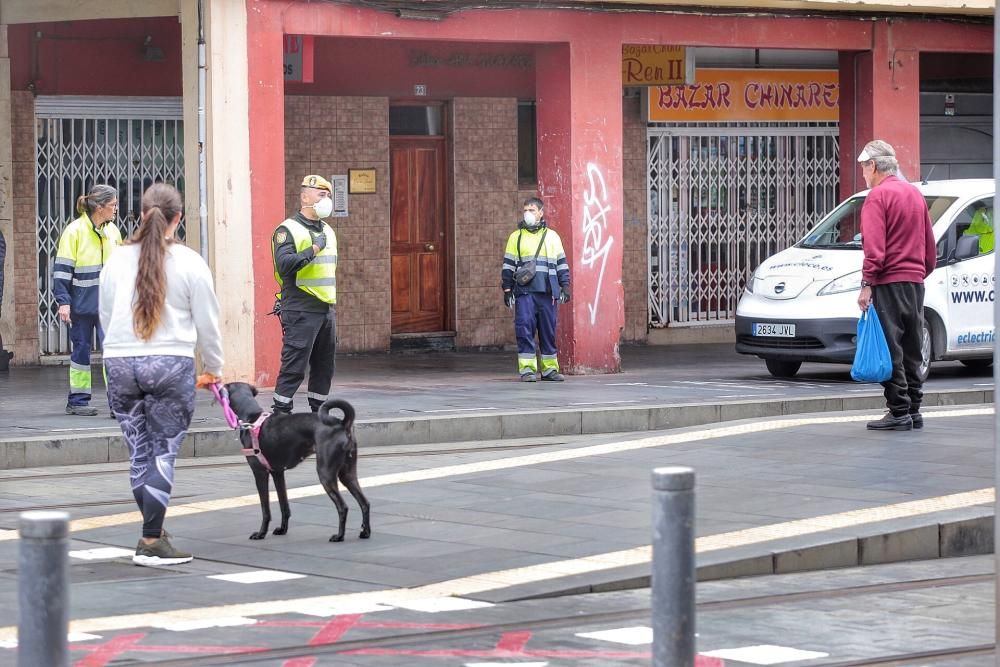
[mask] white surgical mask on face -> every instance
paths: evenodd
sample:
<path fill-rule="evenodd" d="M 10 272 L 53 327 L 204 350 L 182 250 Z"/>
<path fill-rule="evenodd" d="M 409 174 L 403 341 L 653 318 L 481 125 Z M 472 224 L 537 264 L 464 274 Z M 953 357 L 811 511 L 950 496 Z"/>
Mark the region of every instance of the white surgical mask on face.
<path fill-rule="evenodd" d="M 313 205 L 314 211 L 320 219 L 324 219 L 330 216 L 333 211 L 333 203 L 331 197 L 324 197 Z"/>
<path fill-rule="evenodd" d="M 536 216 L 533 212 L 529 211 L 524 211 L 523 218 L 524 222 L 527 227 L 532 227 L 536 226 L 537 222 Z"/>

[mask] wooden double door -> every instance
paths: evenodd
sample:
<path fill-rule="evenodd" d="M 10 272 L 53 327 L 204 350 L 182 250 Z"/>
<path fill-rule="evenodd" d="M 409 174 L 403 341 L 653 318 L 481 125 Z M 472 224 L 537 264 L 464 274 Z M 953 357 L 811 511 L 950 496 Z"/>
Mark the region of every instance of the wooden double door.
<path fill-rule="evenodd" d="M 391 243 L 391 330 L 393 334 L 442 332 L 448 327 L 450 271 L 449 267 L 450 245 L 446 193 L 446 142 L 443 136 L 390 137 Z"/>

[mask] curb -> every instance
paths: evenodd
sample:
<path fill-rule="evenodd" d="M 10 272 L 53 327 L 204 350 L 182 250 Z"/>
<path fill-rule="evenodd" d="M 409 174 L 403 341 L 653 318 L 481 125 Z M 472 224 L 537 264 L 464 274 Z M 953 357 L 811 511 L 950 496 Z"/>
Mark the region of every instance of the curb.
<path fill-rule="evenodd" d="M 882 395 L 835 397 L 822 397 L 604 408 L 556 409 L 540 411 L 513 411 L 460 416 L 388 418 L 356 421 L 357 438 L 363 447 L 411 445 L 552 436 L 567 436 L 683 428 L 736 420 L 884 408 Z M 129 460 L 127 448 L 118 430 L 109 429 L 103 434 L 46 436 L 0 439 L 0 470 L 52 466 L 125 462 Z M 199 427 L 190 430 L 179 452 L 182 458 L 238 454 L 238 444 L 231 429 L 224 427 Z M 925 393 L 923 405 L 927 407 L 986 404 L 994 401 L 994 389 L 981 390 L 956 389 Z"/>
<path fill-rule="evenodd" d="M 920 524 L 909 520 L 906 526 L 896 529 L 866 531 L 852 537 L 832 531 L 827 539 L 785 548 L 776 545 L 726 550 L 697 555 L 697 582 L 753 576 L 786 574 L 913 561 L 989 554 L 994 553 L 994 523 L 992 507 L 983 506 L 951 513 L 957 518 Z M 476 599 L 494 603 L 646 588 L 651 586 L 650 564 L 645 564 L 508 587 L 472 596 Z"/>

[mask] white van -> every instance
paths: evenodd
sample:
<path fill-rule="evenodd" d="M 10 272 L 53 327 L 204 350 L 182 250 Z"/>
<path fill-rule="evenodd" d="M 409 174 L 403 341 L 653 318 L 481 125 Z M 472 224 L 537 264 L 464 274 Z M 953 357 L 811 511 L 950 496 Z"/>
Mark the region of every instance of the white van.
<path fill-rule="evenodd" d="M 868 190 L 848 198 L 824 218 L 799 243 L 763 261 L 749 281 L 736 311 L 736 351 L 761 357 L 770 373 L 777 377 L 793 377 L 803 362 L 853 363 L 863 256 L 860 229 L 860 211 Z M 968 179 L 915 184 L 926 198 L 937 242 L 937 268 L 925 281 L 925 323 L 921 374 L 926 379 L 932 360 L 957 360 L 972 368 L 985 368 L 993 364 L 995 279 L 992 233 L 972 234 L 969 228 L 983 230 L 985 222 L 992 229 L 994 180 Z"/>

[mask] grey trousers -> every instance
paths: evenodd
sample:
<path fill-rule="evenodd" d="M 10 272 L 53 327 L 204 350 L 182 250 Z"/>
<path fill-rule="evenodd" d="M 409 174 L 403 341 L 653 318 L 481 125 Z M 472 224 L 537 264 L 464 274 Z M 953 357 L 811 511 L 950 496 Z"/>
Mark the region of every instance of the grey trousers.
<path fill-rule="evenodd" d="M 195 396 L 194 362 L 192 358 L 176 356 L 146 356 L 105 359 L 111 409 L 121 428 L 130 454 L 130 483 L 135 500 L 143 516 L 142 537 L 159 538 L 172 491 L 176 455 L 186 435 L 194 412 Z"/>

